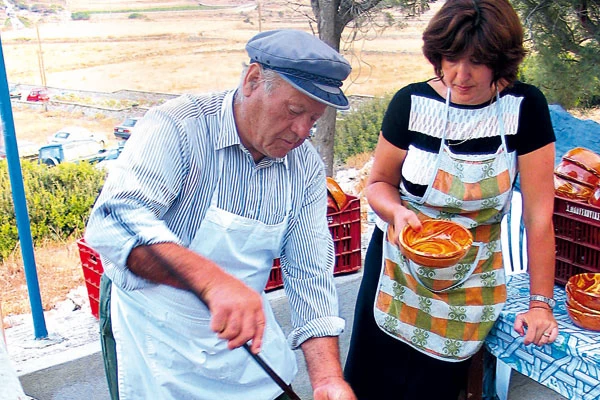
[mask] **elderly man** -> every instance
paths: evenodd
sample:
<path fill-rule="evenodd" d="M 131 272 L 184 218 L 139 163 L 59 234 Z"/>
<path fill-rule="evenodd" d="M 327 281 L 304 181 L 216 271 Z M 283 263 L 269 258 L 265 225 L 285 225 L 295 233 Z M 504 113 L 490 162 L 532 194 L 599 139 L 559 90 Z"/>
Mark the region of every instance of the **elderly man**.
<path fill-rule="evenodd" d="M 292 348 L 302 347 L 316 399 L 356 399 L 342 376 L 337 337 L 344 330 L 344 321 L 338 315 L 338 303 L 333 278 L 334 251 L 326 219 L 326 183 L 323 165 L 313 146 L 307 142 L 311 128 L 329 106 L 345 110 L 349 104 L 340 87 L 351 71 L 348 62 L 329 46 L 309 34 L 291 29 L 259 33 L 246 44 L 251 63 L 244 71 L 238 89 L 204 96 L 185 95 L 148 111 L 129 140 L 94 207 L 84 237 L 102 256 L 105 267 L 101 300 L 105 362 L 113 399 L 286 399 L 280 388 L 242 346 L 246 343 L 288 384 L 298 371 Z M 263 293 L 274 258 L 280 257 L 285 289 L 291 303 L 294 329 L 286 340 Z M 116 346 L 116 361 L 110 340 L 111 322 Z"/>

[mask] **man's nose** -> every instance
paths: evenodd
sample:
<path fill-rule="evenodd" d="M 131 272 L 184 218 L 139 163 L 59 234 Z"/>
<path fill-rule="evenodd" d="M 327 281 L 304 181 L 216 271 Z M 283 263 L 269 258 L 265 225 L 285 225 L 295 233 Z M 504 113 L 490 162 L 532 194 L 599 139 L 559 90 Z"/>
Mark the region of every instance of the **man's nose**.
<path fill-rule="evenodd" d="M 292 130 L 300 139 L 304 140 L 308 139 L 311 135 L 311 128 L 313 127 L 314 121 L 308 118 L 297 118 L 294 122 L 292 126 Z"/>

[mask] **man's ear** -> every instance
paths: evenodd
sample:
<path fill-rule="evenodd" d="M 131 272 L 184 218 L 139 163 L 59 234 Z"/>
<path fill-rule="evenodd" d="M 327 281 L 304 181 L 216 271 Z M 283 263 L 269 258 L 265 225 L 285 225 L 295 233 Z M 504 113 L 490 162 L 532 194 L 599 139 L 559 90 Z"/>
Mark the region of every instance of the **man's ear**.
<path fill-rule="evenodd" d="M 262 76 L 262 70 L 258 63 L 251 63 L 248 67 L 243 83 L 243 92 L 244 96 L 248 96 L 260 85 Z"/>

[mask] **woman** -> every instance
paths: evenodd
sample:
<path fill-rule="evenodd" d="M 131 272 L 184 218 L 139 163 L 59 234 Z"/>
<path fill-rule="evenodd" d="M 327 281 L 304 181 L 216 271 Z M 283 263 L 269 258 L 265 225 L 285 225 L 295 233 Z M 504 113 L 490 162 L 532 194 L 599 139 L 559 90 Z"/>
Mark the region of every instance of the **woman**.
<path fill-rule="evenodd" d="M 507 299 L 500 241 L 500 222 L 509 207 L 516 176 L 519 171 L 524 205 L 524 220 L 527 231 L 532 295 L 529 311 L 518 316 L 514 328 L 530 343 L 541 345 L 553 342 L 559 333 L 552 313 L 554 273 L 554 235 L 552 223 L 553 199 L 554 135 L 545 98 L 535 87 L 516 81 L 517 69 L 524 56 L 522 27 L 516 13 L 507 0 L 454 0 L 446 2 L 430 22 L 423 36 L 425 55 L 434 67 L 436 78 L 407 86 L 396 93 L 386 112 L 367 189 L 369 203 L 380 219 L 370 242 L 357 304 L 345 375 L 359 399 L 456 399 L 465 386 L 470 357 L 480 349 Z M 421 229 L 421 219 L 451 219 L 470 229 L 475 242 L 465 258 L 451 270 L 458 276 L 452 285 L 432 285 L 424 286 L 418 265 L 411 265 L 398 251 L 398 235 L 407 224 L 417 230 Z"/>

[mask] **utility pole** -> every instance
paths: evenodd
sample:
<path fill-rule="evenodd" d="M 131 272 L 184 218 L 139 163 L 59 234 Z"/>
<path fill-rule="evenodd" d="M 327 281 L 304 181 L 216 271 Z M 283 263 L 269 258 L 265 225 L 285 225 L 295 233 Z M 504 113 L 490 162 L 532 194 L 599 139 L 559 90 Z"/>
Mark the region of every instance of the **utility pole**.
<path fill-rule="evenodd" d="M 36 23 L 36 29 L 38 44 L 38 61 L 41 77 L 42 85 L 46 90 L 47 86 L 46 79 L 44 62 L 43 58 L 43 54 L 40 36 L 39 32 L 39 28 L 37 22 Z M 44 111 L 47 112 L 48 110 L 48 102 L 46 101 L 42 103 L 44 103 Z"/>
<path fill-rule="evenodd" d="M 38 45 L 38 61 L 40 72 L 42 85 L 45 89 L 46 87 L 46 79 L 44 62 L 43 58 L 43 54 L 40 36 L 38 24 L 36 22 L 36 30 Z"/>
<path fill-rule="evenodd" d="M 262 32 L 262 0 L 257 0 L 258 16 L 258 20 L 259 32 Z"/>
<path fill-rule="evenodd" d="M 33 320 L 35 339 L 44 339 L 48 337 L 43 311 L 33 247 L 30 223 L 19 156 L 11 103 L 10 99 L 2 46 L 0 41 L 0 110 L 9 176 L 19 238 L 21 246 L 21 252 L 24 264 L 24 269 Z"/>

